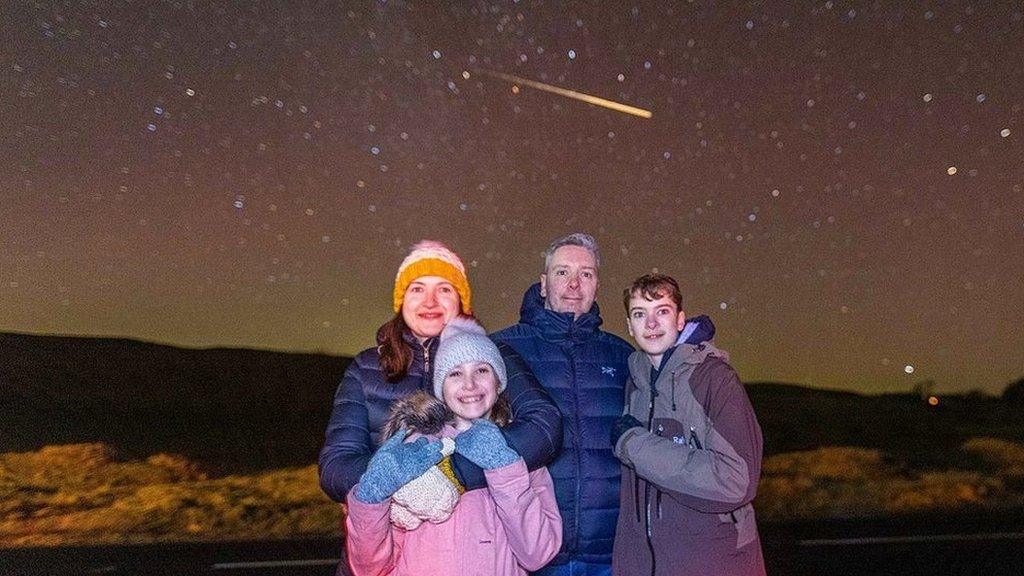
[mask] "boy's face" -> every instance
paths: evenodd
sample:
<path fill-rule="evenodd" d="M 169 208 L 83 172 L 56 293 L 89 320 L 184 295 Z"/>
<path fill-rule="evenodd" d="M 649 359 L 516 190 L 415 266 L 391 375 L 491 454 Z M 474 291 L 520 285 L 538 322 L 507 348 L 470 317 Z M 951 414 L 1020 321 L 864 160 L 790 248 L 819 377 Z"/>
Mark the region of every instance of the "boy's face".
<path fill-rule="evenodd" d="M 674 345 L 685 324 L 685 315 L 667 295 L 660 295 L 656 300 L 648 300 L 638 293 L 634 293 L 630 299 L 628 315 L 628 331 L 640 349 L 651 357 L 652 361 L 659 362 L 664 352 Z"/>

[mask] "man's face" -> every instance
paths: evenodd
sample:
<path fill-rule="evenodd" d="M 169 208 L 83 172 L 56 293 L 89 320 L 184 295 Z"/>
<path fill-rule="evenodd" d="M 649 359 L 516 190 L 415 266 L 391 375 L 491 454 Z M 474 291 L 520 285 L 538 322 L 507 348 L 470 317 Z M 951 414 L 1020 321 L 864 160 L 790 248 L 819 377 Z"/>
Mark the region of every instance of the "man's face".
<path fill-rule="evenodd" d="M 569 245 L 558 248 L 552 255 L 550 265 L 546 272 L 540 276 L 541 294 L 545 299 L 545 307 L 556 312 L 565 313 L 572 312 L 576 317 L 589 311 L 594 302 L 598 286 L 597 268 L 594 256 L 588 249 L 580 246 Z"/>
<path fill-rule="evenodd" d="M 649 300 L 639 293 L 634 293 L 630 299 L 628 315 L 628 331 L 640 349 L 648 355 L 654 363 L 658 363 L 665 352 L 674 345 L 685 324 L 685 315 L 666 294 L 654 300 Z"/>

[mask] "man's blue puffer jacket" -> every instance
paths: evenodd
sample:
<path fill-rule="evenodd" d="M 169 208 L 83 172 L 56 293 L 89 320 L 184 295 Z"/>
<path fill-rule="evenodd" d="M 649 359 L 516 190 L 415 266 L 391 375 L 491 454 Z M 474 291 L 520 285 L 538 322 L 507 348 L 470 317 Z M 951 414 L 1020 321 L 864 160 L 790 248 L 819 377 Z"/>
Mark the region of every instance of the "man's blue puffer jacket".
<path fill-rule="evenodd" d="M 596 302 L 590 311 L 575 318 L 573 313 L 559 313 L 545 309 L 539 287 L 537 283 L 527 291 L 522 304 L 520 322 L 492 335 L 493 340 L 511 345 L 527 362 L 542 385 L 556 401 L 564 416 L 562 453 L 548 468 L 554 482 L 556 496 L 563 522 L 563 547 L 551 566 L 575 560 L 591 563 L 610 564 L 619 505 L 620 463 L 614 455 L 609 437 L 611 425 L 623 413 L 624 385 L 629 375 L 627 360 L 633 349 L 627 342 L 612 334 L 599 330 L 602 320 Z"/>
<path fill-rule="evenodd" d="M 432 338 L 421 344 L 411 334 L 407 334 L 406 341 L 413 351 L 413 361 L 405 378 L 395 383 L 388 383 L 379 364 L 379 356 L 376 348 L 367 349 L 356 356 L 348 367 L 335 395 L 333 408 L 326 431 L 326 440 L 319 457 L 320 484 L 324 492 L 335 501 L 343 502 L 347 494 L 365 471 L 369 460 L 379 444 L 379 435 L 393 401 L 421 390 L 432 394 L 433 358 L 437 350 L 438 338 Z M 529 468 L 534 469 L 547 465 L 560 452 L 562 441 L 562 419 L 554 402 L 540 386 L 525 362 L 511 347 L 499 343 L 498 347 L 506 364 L 508 379 L 506 390 L 514 421 L 502 429 L 510 446 L 523 456 Z M 454 454 L 452 460 L 456 474 L 468 490 L 486 487 L 486 481 L 482 470 L 458 454 Z"/>

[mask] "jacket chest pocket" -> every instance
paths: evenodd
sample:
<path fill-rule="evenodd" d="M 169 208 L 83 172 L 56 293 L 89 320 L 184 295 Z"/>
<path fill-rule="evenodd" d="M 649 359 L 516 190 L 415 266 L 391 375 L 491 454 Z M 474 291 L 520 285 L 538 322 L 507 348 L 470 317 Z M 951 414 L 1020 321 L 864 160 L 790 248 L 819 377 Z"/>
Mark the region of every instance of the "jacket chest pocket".
<path fill-rule="evenodd" d="M 674 443 L 687 445 L 692 448 L 699 449 L 705 449 L 708 426 L 705 421 L 695 419 L 690 426 L 673 418 L 654 418 L 652 425 L 652 431 L 659 436 L 671 439 Z"/>
<path fill-rule="evenodd" d="M 677 420 L 670 418 L 654 418 L 652 425 L 652 431 L 660 437 L 671 439 L 674 443 L 686 444 L 689 440 L 689 435 L 684 425 Z"/>

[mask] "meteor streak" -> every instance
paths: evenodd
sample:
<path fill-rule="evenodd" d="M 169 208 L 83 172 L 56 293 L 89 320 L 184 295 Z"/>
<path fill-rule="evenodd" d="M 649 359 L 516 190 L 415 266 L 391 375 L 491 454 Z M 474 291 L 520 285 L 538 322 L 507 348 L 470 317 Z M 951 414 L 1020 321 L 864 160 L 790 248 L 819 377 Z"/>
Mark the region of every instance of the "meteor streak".
<path fill-rule="evenodd" d="M 645 118 L 651 118 L 652 114 L 650 111 L 579 92 L 503 73 L 480 69 L 476 71 L 481 74 L 501 79 L 516 85 L 525 85 L 540 90 L 560 95 L 594 105 Z"/>

